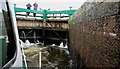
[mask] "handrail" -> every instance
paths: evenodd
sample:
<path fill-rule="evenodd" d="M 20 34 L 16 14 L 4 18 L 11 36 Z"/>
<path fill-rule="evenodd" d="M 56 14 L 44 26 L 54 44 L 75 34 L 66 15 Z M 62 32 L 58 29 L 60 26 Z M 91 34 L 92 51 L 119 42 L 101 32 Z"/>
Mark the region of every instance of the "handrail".
<path fill-rule="evenodd" d="M 40 14 L 44 14 L 45 12 L 46 11 L 46 14 L 72 14 L 77 10 L 68 10 L 56 11 L 47 11 L 48 10 L 41 11 L 32 10 L 23 8 L 19 8 L 15 7 L 15 12 L 27 12 Z"/>
<path fill-rule="evenodd" d="M 26 69 L 27 69 L 27 65 L 26 58 L 25 54 L 24 54 L 23 43 L 20 39 L 19 42 L 20 40 L 20 45 L 22 49 L 22 53 L 24 60 L 25 65 Z"/>
<path fill-rule="evenodd" d="M 53 11 L 47 10 L 45 9 L 41 11 L 39 10 L 40 11 L 33 10 L 22 8 L 20 8 L 16 7 L 16 4 L 14 4 L 15 14 L 15 16 L 17 12 L 28 12 L 32 13 L 41 14 L 43 15 L 43 18 L 44 20 L 48 18 L 47 15 L 47 14 L 60 14 L 60 18 L 61 18 L 61 14 L 68 14 L 69 16 L 69 17 L 77 11 L 78 10 L 71 10 L 71 7 L 70 10 L 66 10 L 58 11 Z M 54 19 L 54 15 L 53 16 Z"/>

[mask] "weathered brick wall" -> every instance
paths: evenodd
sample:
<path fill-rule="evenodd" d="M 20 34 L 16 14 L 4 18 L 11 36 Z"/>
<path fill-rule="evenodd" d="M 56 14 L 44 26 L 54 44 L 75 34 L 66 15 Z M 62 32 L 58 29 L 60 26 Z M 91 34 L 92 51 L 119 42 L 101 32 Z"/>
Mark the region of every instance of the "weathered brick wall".
<path fill-rule="evenodd" d="M 70 44 L 72 44 L 73 45 L 77 52 L 79 52 L 79 53 L 81 57 L 84 61 L 85 65 L 89 67 L 111 67 L 120 66 L 120 23 L 119 6 L 119 2 L 99 2 L 101 3 L 97 3 L 91 4 L 85 3 L 84 5 L 88 6 L 89 5 L 94 5 L 94 7 L 90 8 L 88 10 L 81 12 L 80 9 L 86 9 L 82 6 L 71 18 L 71 21 L 69 21 L 70 25 L 70 36 L 69 34 Z"/>

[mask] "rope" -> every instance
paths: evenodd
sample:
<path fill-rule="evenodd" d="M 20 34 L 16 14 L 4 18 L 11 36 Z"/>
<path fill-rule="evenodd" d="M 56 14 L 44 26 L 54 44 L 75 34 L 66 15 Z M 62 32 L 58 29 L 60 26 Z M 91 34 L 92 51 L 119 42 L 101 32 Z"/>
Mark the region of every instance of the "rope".
<path fill-rule="evenodd" d="M 50 62 L 42 55 L 49 64 L 53 67 L 56 67 Z"/>

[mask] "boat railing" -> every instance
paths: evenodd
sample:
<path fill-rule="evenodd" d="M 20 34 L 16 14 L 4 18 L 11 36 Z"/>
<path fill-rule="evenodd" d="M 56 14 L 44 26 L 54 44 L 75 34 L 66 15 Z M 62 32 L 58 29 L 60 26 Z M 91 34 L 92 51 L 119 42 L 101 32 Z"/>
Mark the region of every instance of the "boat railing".
<path fill-rule="evenodd" d="M 6 64 L 3 66 L 3 68 L 10 67 L 12 66 L 16 59 L 16 53 L 15 53 L 13 58 Z"/>
<path fill-rule="evenodd" d="M 25 65 L 26 69 L 27 69 L 27 65 L 26 58 L 23 47 L 23 43 L 22 40 L 19 40 L 22 51 L 22 53 Z"/>

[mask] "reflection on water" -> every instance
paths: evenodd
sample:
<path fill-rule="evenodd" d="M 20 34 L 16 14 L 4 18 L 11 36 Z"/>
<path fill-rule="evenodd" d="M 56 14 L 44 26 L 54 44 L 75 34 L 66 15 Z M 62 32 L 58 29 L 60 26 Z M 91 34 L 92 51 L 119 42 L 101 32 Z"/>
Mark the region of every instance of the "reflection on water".
<path fill-rule="evenodd" d="M 41 46 L 43 45 L 39 46 L 36 46 L 30 47 L 26 49 L 25 48 L 25 53 L 27 60 L 28 67 L 39 67 L 39 53 L 40 51 L 45 53 L 42 53 L 42 57 L 41 61 L 42 65 L 42 69 L 44 67 L 53 67 L 49 64 L 51 63 L 54 67 L 70 67 L 69 58 L 69 53 L 67 49 L 58 47 L 59 46 L 51 46 L 53 45 L 49 46 L 51 45 L 47 46 Z M 48 63 L 46 60 L 46 59 L 49 61 Z"/>

